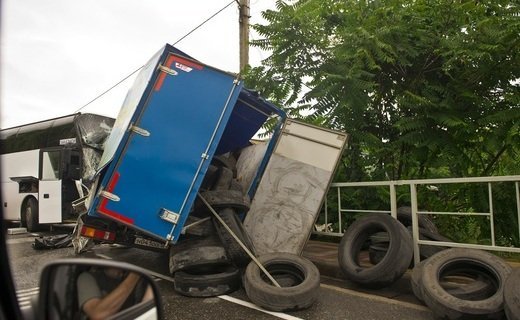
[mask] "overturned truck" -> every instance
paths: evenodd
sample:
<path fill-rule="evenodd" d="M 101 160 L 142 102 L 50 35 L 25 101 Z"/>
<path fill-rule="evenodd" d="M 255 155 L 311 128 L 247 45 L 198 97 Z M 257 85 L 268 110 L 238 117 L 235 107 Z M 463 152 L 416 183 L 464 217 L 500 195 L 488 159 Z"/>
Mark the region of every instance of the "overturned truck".
<path fill-rule="evenodd" d="M 106 144 L 97 172 L 97 178 L 88 200 L 88 213 L 82 217 L 79 229 L 81 236 L 104 242 L 117 243 L 155 250 L 169 250 L 170 271 L 174 274 L 176 291 L 189 296 L 208 296 L 230 292 L 241 285 L 239 268 L 246 268 L 244 283 L 247 292 L 253 302 L 273 310 L 287 310 L 307 307 L 312 303 L 320 280 L 317 268 L 299 255 L 308 239 L 347 138 L 346 134 L 317 127 L 288 119 L 283 111 L 245 87 L 236 74 L 227 73 L 202 63 L 167 44 L 141 70 L 125 100 Z M 252 141 L 255 135 L 268 120 L 274 128 L 270 141 Z"/>

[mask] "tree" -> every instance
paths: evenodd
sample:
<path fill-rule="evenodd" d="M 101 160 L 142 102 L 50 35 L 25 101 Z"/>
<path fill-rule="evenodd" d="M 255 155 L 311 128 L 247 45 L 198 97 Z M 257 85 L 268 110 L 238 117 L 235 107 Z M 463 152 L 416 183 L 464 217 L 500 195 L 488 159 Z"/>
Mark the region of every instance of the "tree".
<path fill-rule="evenodd" d="M 416 0 L 412 1 L 384 0 L 304 0 L 287 2 L 278 0 L 276 9 L 262 13 L 268 24 L 253 26 L 262 38 L 252 41 L 252 45 L 270 51 L 271 55 L 259 67 L 251 68 L 245 76 L 247 82 L 277 103 L 285 106 L 289 113 L 309 121 L 349 132 L 351 137 L 340 179 L 349 181 L 418 178 L 452 176 L 479 176 L 497 173 L 516 174 L 519 166 L 510 165 L 520 161 L 520 106 L 519 102 L 520 72 L 520 7 L 516 1 L 490 0 Z"/>

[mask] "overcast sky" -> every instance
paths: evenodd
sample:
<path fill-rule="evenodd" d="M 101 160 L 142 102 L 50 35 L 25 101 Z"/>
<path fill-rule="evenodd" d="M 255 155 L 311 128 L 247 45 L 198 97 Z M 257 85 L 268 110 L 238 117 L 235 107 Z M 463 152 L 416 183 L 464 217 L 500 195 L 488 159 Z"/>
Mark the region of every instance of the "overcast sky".
<path fill-rule="evenodd" d="M 214 13 L 228 4 L 231 0 L 201 0 L 197 1 L 155 0 L 146 1 L 140 0 L 4 0 L 2 4 L 1 71 L 1 116 L 0 127 L 5 128 L 73 113 L 85 104 L 142 65 L 166 43 L 173 43 Z M 238 50 L 238 7 L 236 2 L 176 46 L 180 49 L 204 63 L 226 71 L 238 72 L 239 57 Z M 133 77 L 82 111 L 96 113 L 116 117 Z M 274 6 L 275 0 L 251 0 L 251 23 L 261 22 L 260 12 Z M 259 65 L 261 60 L 268 55 L 255 48 L 250 48 L 250 64 Z M 258 37 L 251 33 L 251 38 Z"/>

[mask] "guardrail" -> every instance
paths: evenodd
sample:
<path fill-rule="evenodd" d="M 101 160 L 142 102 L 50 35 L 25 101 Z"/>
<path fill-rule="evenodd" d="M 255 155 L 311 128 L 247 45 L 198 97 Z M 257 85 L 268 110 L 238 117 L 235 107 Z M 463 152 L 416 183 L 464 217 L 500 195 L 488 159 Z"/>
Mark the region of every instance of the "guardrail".
<path fill-rule="evenodd" d="M 329 192 L 333 192 L 334 188 L 337 190 L 337 198 L 338 210 L 337 214 L 338 230 L 329 229 L 329 214 L 327 206 L 327 200 L 325 200 L 324 221 L 325 231 L 315 231 L 312 233 L 342 237 L 344 228 L 343 217 L 343 213 L 379 213 L 386 214 L 390 213 L 395 218 L 397 218 L 397 186 L 409 186 L 412 221 L 412 233 L 415 264 L 419 263 L 420 257 L 420 245 L 428 245 L 435 246 L 468 248 L 517 253 L 520 253 L 520 248 L 499 246 L 496 245 L 494 220 L 493 191 L 492 184 L 497 183 L 510 182 L 514 183 L 516 197 L 517 219 L 517 225 L 520 239 L 520 193 L 519 189 L 520 175 L 513 176 L 480 177 L 462 178 L 436 179 L 409 180 L 366 182 L 351 182 L 335 183 L 331 184 Z M 417 187 L 423 185 L 432 186 L 446 184 L 468 184 L 470 183 L 483 183 L 487 184 L 488 190 L 488 198 L 489 212 L 443 212 L 419 211 L 418 195 Z M 482 216 L 489 217 L 491 245 L 450 242 L 444 242 L 424 240 L 419 239 L 418 215 L 450 215 L 473 216 Z M 371 187 L 385 187 L 389 188 L 390 205 L 390 210 L 367 210 L 342 207 L 341 192 L 342 188 L 369 188 Z"/>

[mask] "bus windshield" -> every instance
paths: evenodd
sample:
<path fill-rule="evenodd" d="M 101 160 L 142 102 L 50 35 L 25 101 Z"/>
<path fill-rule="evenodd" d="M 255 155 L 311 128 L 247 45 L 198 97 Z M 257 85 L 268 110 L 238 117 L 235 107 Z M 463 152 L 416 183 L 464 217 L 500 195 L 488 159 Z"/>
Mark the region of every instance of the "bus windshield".
<path fill-rule="evenodd" d="M 82 144 L 91 147 L 100 151 L 102 151 L 105 142 L 108 136 L 110 135 L 111 129 L 114 123 L 114 119 L 109 118 L 98 115 L 92 114 L 81 114 L 77 119 L 77 126 L 82 142 Z"/>

